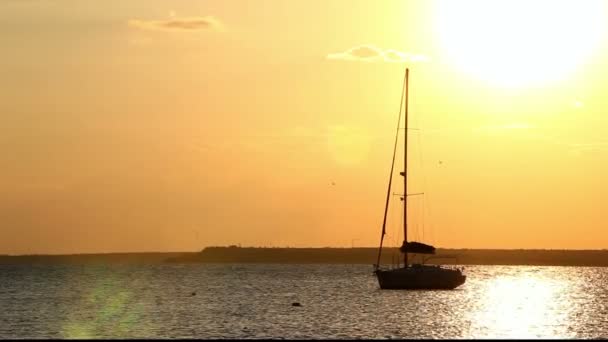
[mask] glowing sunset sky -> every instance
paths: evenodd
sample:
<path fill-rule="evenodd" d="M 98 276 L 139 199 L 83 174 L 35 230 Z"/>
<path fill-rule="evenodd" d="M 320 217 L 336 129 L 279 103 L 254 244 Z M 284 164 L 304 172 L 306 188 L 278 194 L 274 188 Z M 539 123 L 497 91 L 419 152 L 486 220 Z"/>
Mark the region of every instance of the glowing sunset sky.
<path fill-rule="evenodd" d="M 411 132 L 411 191 L 425 191 L 425 198 L 411 198 L 412 235 L 443 248 L 608 248 L 607 212 L 608 180 L 608 63 L 608 6 L 601 1 L 505 1 L 231 0 L 177 1 L 139 0 L 84 1 L 4 0 L 0 9 L 0 254 L 199 250 L 207 245 L 326 246 L 378 246 L 404 66 L 411 68 L 410 125 L 421 130 Z M 398 201 L 394 202 L 387 243 L 400 246 Z"/>

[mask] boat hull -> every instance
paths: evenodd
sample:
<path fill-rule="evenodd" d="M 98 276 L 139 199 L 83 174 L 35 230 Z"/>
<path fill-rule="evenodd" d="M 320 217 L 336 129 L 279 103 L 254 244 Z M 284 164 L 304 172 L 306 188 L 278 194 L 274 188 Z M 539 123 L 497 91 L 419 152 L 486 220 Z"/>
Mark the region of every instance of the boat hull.
<path fill-rule="evenodd" d="M 453 289 L 465 283 L 466 277 L 460 270 L 444 268 L 439 266 L 408 266 L 410 267 L 387 270 L 376 270 L 376 275 L 381 289 Z"/>

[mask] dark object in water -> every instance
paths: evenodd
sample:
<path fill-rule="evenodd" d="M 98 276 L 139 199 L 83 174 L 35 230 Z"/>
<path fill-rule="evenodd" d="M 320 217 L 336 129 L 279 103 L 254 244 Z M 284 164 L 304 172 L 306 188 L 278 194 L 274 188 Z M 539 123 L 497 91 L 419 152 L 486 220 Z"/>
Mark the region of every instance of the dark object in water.
<path fill-rule="evenodd" d="M 301 304 L 299 302 L 295 302 L 291 304 L 293 305 L 291 306 L 297 307 L 301 307 Z"/>
<path fill-rule="evenodd" d="M 195 296 L 196 294 L 196 292 L 192 292 L 191 295 L 191 296 Z"/>

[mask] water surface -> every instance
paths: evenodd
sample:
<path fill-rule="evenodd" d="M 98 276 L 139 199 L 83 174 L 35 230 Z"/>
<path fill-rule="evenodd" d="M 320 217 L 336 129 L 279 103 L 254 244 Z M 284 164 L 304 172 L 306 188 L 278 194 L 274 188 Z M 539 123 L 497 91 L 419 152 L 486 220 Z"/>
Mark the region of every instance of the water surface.
<path fill-rule="evenodd" d="M 420 291 L 380 290 L 370 265 L 207 265 L 203 264 L 133 265 L 89 265 L 0 265 L 0 338 L 275 338 L 604 338 L 608 337 L 608 268 L 574 267 L 466 266 L 467 282 L 454 291 Z M 292 306 L 293 301 L 301 303 L 301 307 Z"/>

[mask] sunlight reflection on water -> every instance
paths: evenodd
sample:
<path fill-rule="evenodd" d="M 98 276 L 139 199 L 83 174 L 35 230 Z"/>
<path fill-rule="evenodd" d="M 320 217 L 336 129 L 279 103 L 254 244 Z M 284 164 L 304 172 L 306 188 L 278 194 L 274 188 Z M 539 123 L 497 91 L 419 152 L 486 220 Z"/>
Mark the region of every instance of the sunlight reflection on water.
<path fill-rule="evenodd" d="M 90 265 L 20 266 L 0 265 L 0 300 L 3 308 L 0 312 L 0 338 L 127 338 L 131 337 L 172 338 L 495 338 L 589 338 L 608 337 L 608 268 L 474 266 L 466 266 L 467 282 L 454 291 L 394 291 L 380 290 L 369 265 L 126 265 L 100 266 Z M 292 307 L 291 302 L 300 302 L 302 307 Z"/>
<path fill-rule="evenodd" d="M 488 281 L 483 285 L 482 296 L 477 302 L 478 306 L 472 313 L 472 335 L 480 337 L 521 338 L 531 338 L 546 337 L 550 338 L 567 337 L 572 337 L 567 330 L 569 303 L 563 299 L 565 293 L 570 287 L 566 282 L 552 280 L 543 275 L 535 275 L 529 273 L 521 275 L 510 275 L 498 276 Z"/>

